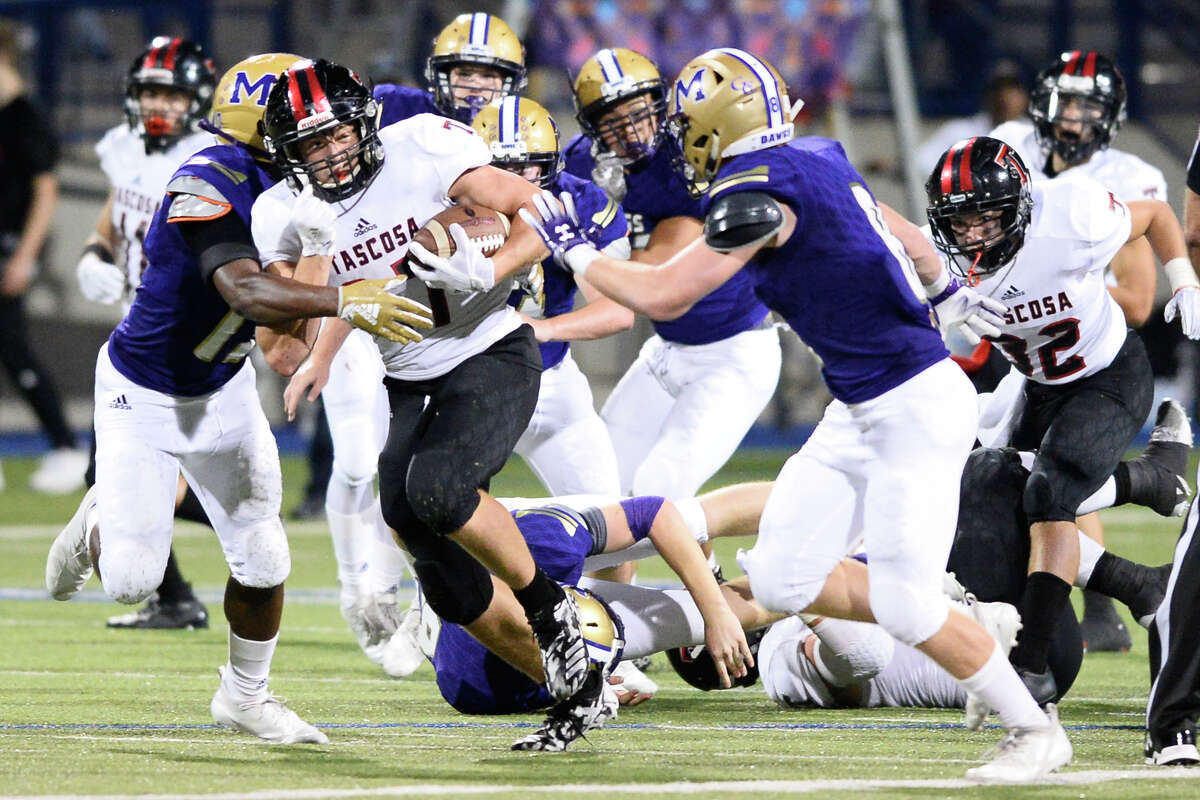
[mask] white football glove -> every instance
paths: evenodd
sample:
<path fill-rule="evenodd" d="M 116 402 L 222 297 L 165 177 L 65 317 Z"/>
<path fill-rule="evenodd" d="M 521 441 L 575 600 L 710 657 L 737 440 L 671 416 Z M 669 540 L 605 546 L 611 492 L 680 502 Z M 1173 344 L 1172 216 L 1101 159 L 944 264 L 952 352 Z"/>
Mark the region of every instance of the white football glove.
<path fill-rule="evenodd" d="M 408 252 L 415 257 L 408 262 L 413 274 L 431 288 L 460 292 L 490 291 L 495 285 L 494 264 L 470 238 L 462 226 L 454 222 L 447 229 L 455 244 L 456 250 L 448 259 L 437 256 L 415 242 L 410 243 Z"/>
<path fill-rule="evenodd" d="M 80 259 L 77 266 L 77 278 L 83 296 L 94 303 L 113 304 L 118 302 L 124 294 L 126 280 L 124 271 L 113 263 L 103 260 L 95 252 L 87 251 Z"/>
<path fill-rule="evenodd" d="M 1195 340 L 1200 339 L 1200 288 L 1193 286 L 1185 286 L 1175 291 L 1164 309 L 1164 320 L 1169 323 L 1179 314 L 1182 329 L 1187 338 Z"/>
<path fill-rule="evenodd" d="M 1008 308 L 999 301 L 985 296 L 952 278 L 945 290 L 933 299 L 934 303 L 933 307 L 942 328 L 955 327 L 971 346 L 978 344 L 983 336 L 998 336 L 1004 321 L 1003 315 Z"/>
<path fill-rule="evenodd" d="M 306 184 L 292 209 L 291 223 L 296 230 L 302 244 L 302 256 L 329 256 L 333 253 L 337 214 L 332 205 L 314 196 L 311 184 Z"/>

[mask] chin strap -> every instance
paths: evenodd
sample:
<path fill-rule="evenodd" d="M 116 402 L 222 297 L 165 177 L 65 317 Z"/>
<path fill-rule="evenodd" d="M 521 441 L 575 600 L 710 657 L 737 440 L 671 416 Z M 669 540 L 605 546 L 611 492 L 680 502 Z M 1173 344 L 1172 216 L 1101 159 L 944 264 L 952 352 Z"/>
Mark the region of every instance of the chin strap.
<path fill-rule="evenodd" d="M 981 279 L 979 275 L 976 271 L 976 268 L 982 257 L 983 252 L 981 249 L 977 254 L 968 271 L 966 276 L 967 285 L 972 288 L 978 285 Z"/>

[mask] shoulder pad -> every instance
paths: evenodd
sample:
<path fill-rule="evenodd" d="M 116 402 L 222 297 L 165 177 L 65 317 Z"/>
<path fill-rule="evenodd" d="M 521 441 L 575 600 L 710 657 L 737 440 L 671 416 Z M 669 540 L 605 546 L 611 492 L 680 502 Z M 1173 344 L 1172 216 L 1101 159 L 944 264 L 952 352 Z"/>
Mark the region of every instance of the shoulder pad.
<path fill-rule="evenodd" d="M 216 219 L 230 211 L 232 205 L 216 187 L 202 178 L 190 175 L 178 175 L 171 180 L 167 187 L 167 193 L 172 196 L 171 204 L 168 212 L 168 222 L 178 222 Z"/>
<path fill-rule="evenodd" d="M 764 192 L 745 191 L 725 194 L 713 202 L 704 221 L 705 242 L 710 248 L 719 252 L 726 252 L 763 243 L 774 236 L 783 225 L 784 215 L 778 201 Z"/>

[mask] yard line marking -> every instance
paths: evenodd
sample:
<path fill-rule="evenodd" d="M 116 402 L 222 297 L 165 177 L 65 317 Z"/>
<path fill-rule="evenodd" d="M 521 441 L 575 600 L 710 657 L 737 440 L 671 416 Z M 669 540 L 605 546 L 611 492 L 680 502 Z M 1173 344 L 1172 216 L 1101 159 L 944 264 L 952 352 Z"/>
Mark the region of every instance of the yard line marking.
<path fill-rule="evenodd" d="M 929 779 L 845 779 L 682 782 L 612 784 L 574 784 L 502 786 L 467 784 L 412 784 L 369 788 L 273 789 L 237 793 L 104 795 L 5 796 L 7 800 L 319 800 L 326 798 L 393 797 L 463 795 L 493 795 L 507 792 L 529 794 L 665 794 L 688 795 L 744 792 L 805 794 L 834 791 L 856 792 L 893 789 L 970 789 L 988 785 L 959 778 Z M 1164 768 L 1113 770 L 1087 770 L 1054 774 L 1033 785 L 1079 786 L 1128 780 L 1169 779 L 1194 780 L 1194 771 L 1182 767 Z"/>

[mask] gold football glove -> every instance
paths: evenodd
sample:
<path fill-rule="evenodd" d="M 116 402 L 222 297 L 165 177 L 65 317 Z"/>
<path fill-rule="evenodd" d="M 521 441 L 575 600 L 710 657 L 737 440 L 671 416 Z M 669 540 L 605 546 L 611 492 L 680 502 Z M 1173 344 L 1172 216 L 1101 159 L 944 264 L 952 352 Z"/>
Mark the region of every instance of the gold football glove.
<path fill-rule="evenodd" d="M 421 341 L 423 337 L 417 328 L 429 329 L 433 327 L 432 311 L 426 306 L 396 293 L 402 288 L 405 282 L 403 277 L 359 281 L 339 287 L 338 316 L 356 327 L 394 342 L 405 344 Z"/>

